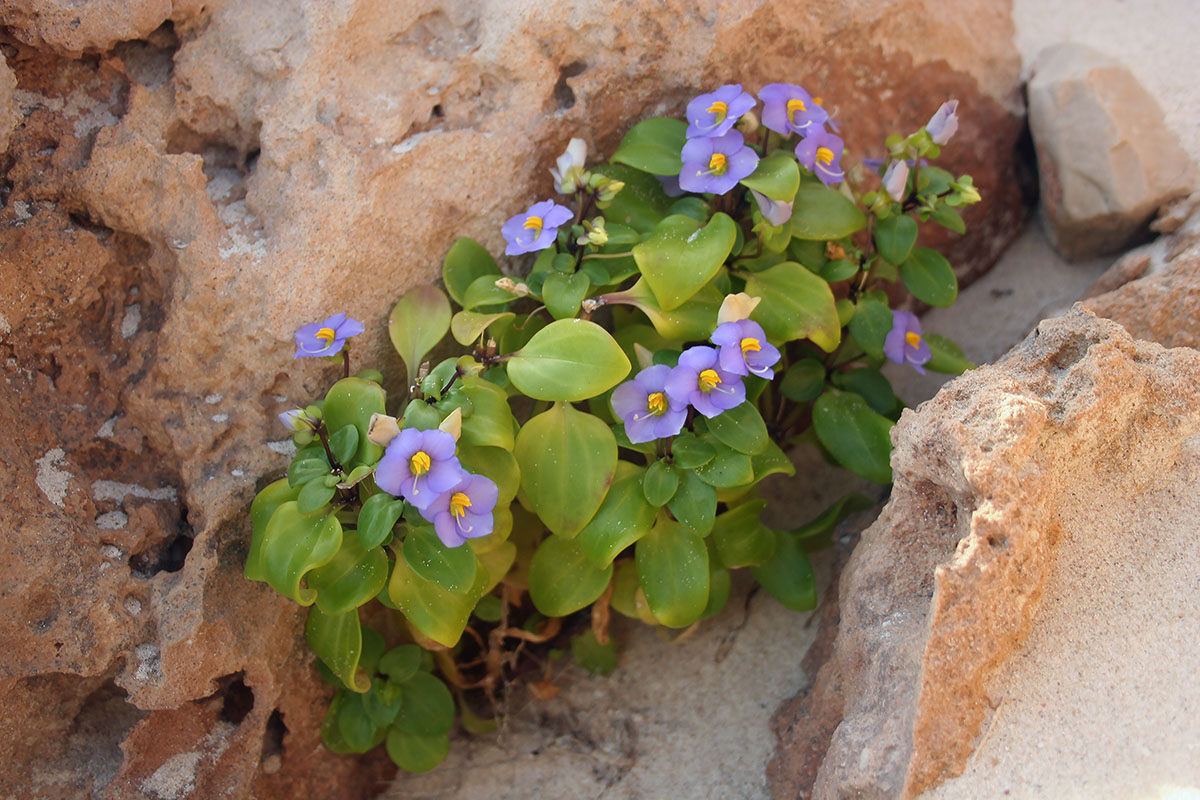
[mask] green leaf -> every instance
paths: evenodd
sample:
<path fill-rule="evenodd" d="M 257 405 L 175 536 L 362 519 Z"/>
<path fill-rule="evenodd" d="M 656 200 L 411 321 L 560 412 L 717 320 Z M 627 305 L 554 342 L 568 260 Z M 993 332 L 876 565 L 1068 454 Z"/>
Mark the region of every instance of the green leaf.
<path fill-rule="evenodd" d="M 849 279 L 858 273 L 859 269 L 859 264 L 854 260 L 847 258 L 842 258 L 827 262 L 818 272 L 827 282 L 832 283 Z"/>
<path fill-rule="evenodd" d="M 422 660 L 422 648 L 414 644 L 403 644 L 391 649 L 381 657 L 378 663 L 379 672 L 386 675 L 393 681 L 399 684 L 408 680 L 420 671 Z"/>
<path fill-rule="evenodd" d="M 685 431 L 673 439 L 671 443 L 671 453 L 675 466 L 685 469 L 693 469 L 709 462 L 715 457 L 716 451 L 711 445 L 694 435 Z"/>
<path fill-rule="evenodd" d="M 707 420 L 708 430 L 711 435 L 731 449 L 749 455 L 759 454 L 765 450 L 769 441 L 766 425 L 754 404 L 750 402 L 744 402 L 715 416 Z"/>
<path fill-rule="evenodd" d="M 316 598 L 316 592 L 310 588 L 301 588 L 301 582 L 306 574 L 332 560 L 340 548 L 342 541 L 342 526 L 335 515 L 322 513 L 306 514 L 300 512 L 295 501 L 281 504 L 270 519 L 264 532 L 261 556 L 261 564 L 266 581 L 277 591 L 304 606 L 312 605 Z"/>
<path fill-rule="evenodd" d="M 468 472 L 484 475 L 496 483 L 499 491 L 498 507 L 508 505 L 516 497 L 520 482 L 520 469 L 511 451 L 503 448 L 474 446 L 460 443 L 458 457 L 461 464 Z"/>
<path fill-rule="evenodd" d="M 619 460 L 612 485 L 595 515 L 578 536 L 578 541 L 584 553 L 594 565 L 601 568 L 608 567 L 616 556 L 651 529 L 656 511 L 643 494 L 642 480 L 649 480 L 647 469 Z"/>
<path fill-rule="evenodd" d="M 721 566 L 710 550 L 709 559 L 710 572 L 709 581 L 709 594 L 706 606 L 700 618 L 701 620 L 710 618 L 721 612 L 727 604 L 731 589 L 731 571 Z"/>
<path fill-rule="evenodd" d="M 360 696 L 362 706 L 367 716 L 376 728 L 385 729 L 391 725 L 399 711 L 403 700 L 403 694 L 400 687 L 389 682 L 373 681 L 370 691 Z"/>
<path fill-rule="evenodd" d="M 746 279 L 746 293 L 762 298 L 750 318 L 759 323 L 770 338 L 778 343 L 808 338 L 827 352 L 831 352 L 840 344 L 841 328 L 832 291 L 824 279 L 795 262 L 785 262 L 750 275 Z"/>
<path fill-rule="evenodd" d="M 358 537 L 364 549 L 370 549 L 386 543 L 393 531 L 394 526 L 401 516 L 405 507 L 404 501 L 393 497 L 385 492 L 380 492 L 366 499 L 360 509 L 357 520 Z"/>
<path fill-rule="evenodd" d="M 590 171 L 624 182 L 625 186 L 604 211 L 604 216 L 607 221 L 629 226 L 641 233 L 649 233 L 667 213 L 673 202 L 665 193 L 659 181 L 651 174 L 620 164 L 609 164 L 593 167 Z"/>
<path fill-rule="evenodd" d="M 702 224 L 707 222 L 713 214 L 712 208 L 702 198 L 694 196 L 686 196 L 676 199 L 668 211 L 668 215 L 682 215 L 690 217 Z"/>
<path fill-rule="evenodd" d="M 336 489 L 319 480 L 312 480 L 303 486 L 297 496 L 298 510 L 302 513 L 306 514 L 315 512 L 325 508 L 336 493 Z"/>
<path fill-rule="evenodd" d="M 287 481 L 290 487 L 299 487 L 318 478 L 323 478 L 331 473 L 331 467 L 325 456 L 304 458 L 296 457 L 289 466 Z"/>
<path fill-rule="evenodd" d="M 597 418 L 563 404 L 557 404 L 550 409 L 530 419 L 517 435 L 514 453 L 521 472 L 521 490 L 524 504 L 537 514 L 551 531 L 562 537 L 572 538 L 591 520 L 604 498 L 613 479 L 617 461 L 616 441 L 610 428 Z"/>
<path fill-rule="evenodd" d="M 358 666 L 363 647 L 362 631 L 356 608 L 337 614 L 325 614 L 317 606 L 309 609 L 305 633 L 308 646 L 350 690 L 360 693 L 367 691 L 371 684 L 370 677 Z"/>
<path fill-rule="evenodd" d="M 678 490 L 668 504 L 668 508 L 678 521 L 682 523 L 698 536 L 707 536 L 712 528 L 716 514 L 717 496 L 716 489 L 703 481 L 694 470 L 684 470 Z"/>
<path fill-rule="evenodd" d="M 791 224 L 792 237 L 811 240 L 836 240 L 850 235 L 866 227 L 866 218 L 862 211 L 839 191 L 828 188 L 819 183 L 802 183 L 795 196 Z"/>
<path fill-rule="evenodd" d="M 262 553 L 266 530 L 271 518 L 279 507 L 285 503 L 295 500 L 298 490 L 289 485 L 288 480 L 280 479 L 263 488 L 255 497 L 251 506 L 252 535 L 244 571 L 245 577 L 250 580 L 263 581 L 267 580 L 262 561 Z"/>
<path fill-rule="evenodd" d="M 591 285 L 588 275 L 581 271 L 568 274 L 557 272 L 546 277 L 542 290 L 542 296 L 547 309 L 556 320 L 574 318 L 578 313 L 582 300 L 586 297 Z"/>
<path fill-rule="evenodd" d="M 709 558 L 705 543 L 679 522 L 661 518 L 650 533 L 638 541 L 635 550 L 635 561 L 640 582 L 653 615 L 660 623 L 669 627 L 684 627 L 699 619 L 707 605 L 709 590 Z"/>
<path fill-rule="evenodd" d="M 608 675 L 616 668 L 617 658 L 615 642 L 610 638 L 608 644 L 602 645 L 598 642 L 593 631 L 589 629 L 571 639 L 571 650 L 578 664 L 589 673 L 601 675 Z"/>
<path fill-rule="evenodd" d="M 424 356 L 439 342 L 449 329 L 451 317 L 449 301 L 441 290 L 431 285 L 417 286 L 405 294 L 397 303 L 389 316 L 388 333 L 394 347 L 404 362 L 410 381 L 414 378 Z"/>
<path fill-rule="evenodd" d="M 515 317 L 514 312 L 483 313 L 471 311 L 460 311 L 452 316 L 450 330 L 455 340 L 461 345 L 469 346 L 475 343 L 489 326 L 499 320 Z"/>
<path fill-rule="evenodd" d="M 474 582 L 466 593 L 451 592 L 415 573 L 404 558 L 396 558 L 388 587 L 388 597 L 420 633 L 446 647 L 454 647 L 461 636 L 476 602 L 484 595 L 488 577 L 486 570 L 477 568 Z"/>
<path fill-rule="evenodd" d="M 467 445 L 496 447 L 511 451 L 514 445 L 514 419 L 508 401 L 508 396 L 502 389 L 486 379 L 476 376 L 468 376 L 461 379 L 461 391 L 471 402 L 472 408 L 470 414 L 464 413 L 460 443 Z"/>
<path fill-rule="evenodd" d="M 407 734 L 394 727 L 388 731 L 385 742 L 385 748 L 390 758 L 399 768 L 411 773 L 425 773 L 437 767 L 447 756 L 450 744 L 448 735 L 444 734 L 429 736 Z"/>
<path fill-rule="evenodd" d="M 743 186 L 757 191 L 774 201 L 788 203 L 793 201 L 800 184 L 799 168 L 795 159 L 788 153 L 776 151 L 760 160 L 754 173 L 740 181 Z"/>
<path fill-rule="evenodd" d="M 935 334 L 928 334 L 923 337 L 925 342 L 929 345 L 932 357 L 928 363 L 924 365 L 927 369 L 937 372 L 956 375 L 975 368 L 975 364 L 968 360 L 959 346 L 949 338 Z"/>
<path fill-rule="evenodd" d="M 929 248 L 915 247 L 907 260 L 899 265 L 900 278 L 916 298 L 933 306 L 946 307 L 953 305 L 956 299 L 958 290 L 956 276 L 949 262 L 937 251 Z"/>
<path fill-rule="evenodd" d="M 467 289 L 475 280 L 483 276 L 493 276 L 493 280 L 502 276 L 493 258 L 487 250 L 470 238 L 462 237 L 455 241 L 445 256 L 442 267 L 443 280 L 450 296 L 461 306 L 465 306 L 464 300 Z"/>
<path fill-rule="evenodd" d="M 460 593 L 468 591 L 475 580 L 478 561 L 474 551 L 468 547 L 449 548 L 441 542 L 430 526 L 410 526 L 402 546 L 403 556 L 409 567 L 421 578 L 430 581 L 451 592 Z"/>
<path fill-rule="evenodd" d="M 856 303 L 855 313 L 848 326 L 849 333 L 864 351 L 875 358 L 883 358 L 883 349 L 886 338 L 893 326 L 893 314 L 886 304 L 876 299 L 868 297 L 860 297 Z"/>
<path fill-rule="evenodd" d="M 445 734 L 452 728 L 455 714 L 455 706 L 452 695 L 443 682 L 428 672 L 419 671 L 402 683 L 402 703 L 394 723 L 394 728 L 406 734 L 428 736 Z"/>
<path fill-rule="evenodd" d="M 791 476 L 795 474 L 795 466 L 783 451 L 772 441 L 763 453 L 753 456 L 751 460 L 754 474 L 754 479 L 756 483 L 773 474 L 780 474 Z"/>
<path fill-rule="evenodd" d="M 717 517 L 712 532 L 713 544 L 722 564 L 728 568 L 735 568 L 760 565 L 773 555 L 776 545 L 774 532 L 764 526 L 758 519 L 767 505 L 767 500 L 755 499 L 733 508 Z"/>
<path fill-rule="evenodd" d="M 651 464 L 644 474 L 644 482 L 641 487 L 645 501 L 654 509 L 664 505 L 674 497 L 680 481 L 678 472 L 666 460 L 657 460 Z"/>
<path fill-rule="evenodd" d="M 918 190 L 921 194 L 940 195 L 949 190 L 954 180 L 954 176 L 944 169 L 934 166 L 922 166 L 920 170 Z"/>
<path fill-rule="evenodd" d="M 856 394 L 831 388 L 819 397 L 813 406 L 813 427 L 820 442 L 840 464 L 860 476 L 879 483 L 890 483 L 892 478 L 890 463 L 891 446 L 890 433 L 893 422 L 872 410 L 863 398 Z"/>
<path fill-rule="evenodd" d="M 378 728 L 367 713 L 362 702 L 362 695 L 340 689 L 331 702 L 321 726 L 322 741 L 330 751 L 341 754 L 365 753 L 383 741 L 385 730 Z"/>
<path fill-rule="evenodd" d="M 358 463 L 375 464 L 382 456 L 383 448 L 369 441 L 367 434 L 372 415 L 385 413 L 386 393 L 377 382 L 352 377 L 337 381 L 327 393 L 324 404 L 324 419 L 329 430 L 337 431 L 350 423 L 357 428 L 359 436 L 356 455 L 342 466 L 353 467 Z"/>
<path fill-rule="evenodd" d="M 681 151 L 686 141 L 686 123 L 674 118 L 654 117 L 640 121 L 628 132 L 612 157 L 614 161 L 654 175 L 678 175 L 682 167 Z"/>
<path fill-rule="evenodd" d="M 635 306 L 647 316 L 658 333 L 667 340 L 677 342 L 706 340 L 716 327 L 718 313 L 724 297 L 717 289 L 710 284 L 699 291 L 684 305 L 672 311 L 663 311 L 645 279 L 641 278 L 632 287 L 621 294 L 623 301 Z"/>
<path fill-rule="evenodd" d="M 780 392 L 786 397 L 798 403 L 807 403 L 819 396 L 824 387 L 826 374 L 824 365 L 815 358 L 802 358 L 789 367 L 780 384 Z"/>
<path fill-rule="evenodd" d="M 964 234 L 966 230 L 965 222 L 960 214 L 954 209 L 945 205 L 939 204 L 938 208 L 930 215 L 930 219 L 942 226 L 958 234 Z"/>
<path fill-rule="evenodd" d="M 713 279 L 729 255 L 736 239 L 736 225 L 730 217 L 717 212 L 703 228 L 692 218 L 680 215 L 666 217 L 656 228 L 648 239 L 632 249 L 633 255 L 644 278 L 663 310 L 671 311 L 679 307 Z"/>
<path fill-rule="evenodd" d="M 516 295 L 496 285 L 497 276 L 489 275 L 477 277 L 467 289 L 464 298 L 464 310 L 471 310 L 481 307 L 489 307 L 487 311 L 494 311 L 496 306 L 506 304 L 516 299 Z"/>
<path fill-rule="evenodd" d="M 752 575 L 773 597 L 786 607 L 798 611 L 814 609 L 817 602 L 815 579 L 810 561 L 795 537 L 779 532 L 774 532 L 776 541 L 775 553 L 765 563 L 752 569 Z"/>
<path fill-rule="evenodd" d="M 358 536 L 343 536 L 341 548 L 331 561 L 311 571 L 307 578 L 308 587 L 316 592 L 316 605 L 324 613 L 333 615 L 340 614 L 365 604 L 382 590 L 387 581 L 388 569 L 388 559 L 380 548 L 364 549 Z"/>
<path fill-rule="evenodd" d="M 524 394 L 534 399 L 571 402 L 583 400 L 603 393 L 624 379 L 630 370 L 630 362 L 612 336 L 596 323 L 580 319 L 556 320 L 536 333 L 525 347 L 510 357 L 507 363 L 508 376 L 513 385 Z"/>
<path fill-rule="evenodd" d="M 353 459 L 357 452 L 359 437 L 358 429 L 351 423 L 340 428 L 329 438 L 330 450 L 340 464 L 347 464 Z"/>
<path fill-rule="evenodd" d="M 897 400 L 890 383 L 877 368 L 863 367 L 834 374 L 834 382 L 837 387 L 856 393 L 864 398 L 874 411 L 885 416 L 895 408 Z"/>
<path fill-rule="evenodd" d="M 600 569 L 588 558 L 579 542 L 551 535 L 540 544 L 531 561 L 528 578 L 530 597 L 536 610 L 550 617 L 565 616 L 583 608 L 597 599 L 604 591 L 612 576 L 612 565 Z"/>
<path fill-rule="evenodd" d="M 719 488 L 725 488 L 744 485 L 751 482 L 754 476 L 750 457 L 718 443 L 713 443 L 716 450 L 716 455 L 713 460 L 695 470 L 696 475 L 707 484 Z"/>
<path fill-rule="evenodd" d="M 852 493 L 842 497 L 811 521 L 789 533 L 808 553 L 833 544 L 828 534 L 843 520 L 851 514 L 872 507 L 873 503 L 862 494 Z"/>
<path fill-rule="evenodd" d="M 899 265 L 908 259 L 917 239 L 918 231 L 917 221 L 906 214 L 894 214 L 878 221 L 875 230 L 875 245 L 880 255 L 888 262 Z"/>
<path fill-rule="evenodd" d="M 549 323 L 541 313 L 534 315 L 519 315 L 512 319 L 504 319 L 497 321 L 492 331 L 494 338 L 499 342 L 501 353 L 509 353 L 514 352 L 525 346 L 531 338 Z"/>

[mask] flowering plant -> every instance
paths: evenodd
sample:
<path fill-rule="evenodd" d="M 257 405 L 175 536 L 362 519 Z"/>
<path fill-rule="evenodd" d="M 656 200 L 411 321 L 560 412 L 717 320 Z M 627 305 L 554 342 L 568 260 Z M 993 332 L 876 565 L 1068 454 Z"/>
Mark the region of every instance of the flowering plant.
<path fill-rule="evenodd" d="M 346 372 L 320 401 L 279 415 L 299 448 L 286 475 L 256 496 L 245 573 L 309 608 L 306 634 L 323 674 L 337 689 L 321 734 L 335 752 L 362 752 L 382 743 L 404 770 L 429 770 L 445 757 L 455 716 L 471 732 L 495 725 L 482 712 L 504 684 L 536 667 L 565 639 L 581 665 L 604 673 L 615 663 L 609 610 L 655 625 L 684 628 L 719 612 L 729 596 L 731 570 L 746 569 L 775 599 L 798 610 L 817 603 L 808 553 L 829 543 L 829 531 L 861 501 L 849 496 L 803 527 L 776 531 L 762 523 L 761 481 L 796 471 L 782 449 L 804 439 L 820 446 L 831 460 L 870 480 L 891 481 L 889 431 L 902 407 L 880 369 L 885 360 L 954 374 L 972 366 L 951 341 L 922 333 L 916 315 L 890 307 L 902 286 L 923 303 L 947 307 L 957 298 L 956 276 L 944 256 L 916 243 L 920 221 L 964 231 L 957 208 L 980 199 L 971 181 L 929 165 L 957 128 L 957 103 L 947 103 L 916 133 L 888 138 L 886 158 L 864 162 L 881 180 L 847 166 L 838 127 L 819 100 L 795 84 L 770 84 L 754 96 L 731 84 L 691 101 L 684 120 L 654 117 L 633 126 L 609 163 L 587 167 L 585 142 L 573 139 L 551 173 L 561 200 L 540 200 L 503 224 L 507 274 L 479 243 L 459 238 L 444 258 L 441 288 L 421 285 L 402 296 L 387 329 L 407 372 L 406 391 L 390 405 L 377 370 L 350 375 L 349 340 L 365 328 L 344 313 L 299 328 L 296 356 L 336 359 Z M 449 332 L 466 353 L 427 362 Z"/>

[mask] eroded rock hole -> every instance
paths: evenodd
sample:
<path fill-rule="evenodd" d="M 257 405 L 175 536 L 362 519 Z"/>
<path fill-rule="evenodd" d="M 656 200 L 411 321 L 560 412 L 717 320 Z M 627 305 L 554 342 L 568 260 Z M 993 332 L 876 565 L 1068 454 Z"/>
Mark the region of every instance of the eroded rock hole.
<path fill-rule="evenodd" d="M 183 569 L 187 556 L 194 544 L 194 532 L 186 520 L 187 508 L 181 504 L 178 524 L 172 535 L 164 540 L 159 540 L 157 544 L 131 555 L 129 562 L 132 573 L 137 577 L 149 578 L 161 572 L 175 573 Z"/>
<path fill-rule="evenodd" d="M 113 229 L 91 218 L 86 212 L 80 211 L 73 211 L 68 213 L 68 218 L 70 222 L 76 229 L 88 231 L 102 241 L 106 240 L 113 236 Z"/>
<path fill-rule="evenodd" d="M 220 716 L 223 721 L 239 726 L 253 708 L 255 703 L 254 691 L 244 683 L 244 672 L 238 672 L 218 679 L 218 690 L 215 695 L 221 698 L 222 703 Z"/>
<path fill-rule="evenodd" d="M 279 709 L 274 709 L 267 720 L 264 738 L 263 754 L 264 758 L 273 755 L 277 756 L 282 755 L 284 748 L 283 742 L 288 729 L 283 720 L 283 715 Z"/>
<path fill-rule="evenodd" d="M 577 61 L 560 68 L 559 77 L 554 90 L 555 101 L 559 109 L 564 110 L 572 108 L 576 101 L 575 93 L 567 82 L 569 78 L 575 77 L 586 71 L 587 67 L 586 63 L 582 61 Z"/>

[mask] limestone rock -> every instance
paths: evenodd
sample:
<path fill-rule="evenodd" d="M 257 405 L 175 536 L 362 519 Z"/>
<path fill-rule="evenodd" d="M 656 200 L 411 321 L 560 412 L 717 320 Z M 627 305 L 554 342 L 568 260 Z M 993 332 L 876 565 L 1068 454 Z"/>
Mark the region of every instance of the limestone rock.
<path fill-rule="evenodd" d="M 884 7 L 862 0 L 823 0 L 800 9 L 782 0 L 654 4 L 621 12 L 593 0 L 522 5 L 449 0 L 403 4 L 304 0 L 287 4 L 226 0 L 71 4 L 16 0 L 0 7 L 7 67 L 15 75 L 18 124 L 12 129 L 0 187 L 0 360 L 5 371 L 0 413 L 20 435 L 0 440 L 6 476 L 0 545 L 0 761 L 0 795 L 166 797 L 180 787 L 238 797 L 367 796 L 386 770 L 323 752 L 317 730 L 328 690 L 317 681 L 303 643 L 301 610 L 241 576 L 254 490 L 286 469 L 288 443 L 273 416 L 327 386 L 333 370 L 291 360 L 291 336 L 299 323 L 345 309 L 369 327 L 355 354 L 391 372 L 393 390 L 403 386 L 383 321 L 403 290 L 435 277 L 453 238 L 470 235 L 499 253 L 502 220 L 552 189 L 547 170 L 570 136 L 584 136 L 597 154 L 610 154 L 631 124 L 649 114 L 680 113 L 693 94 L 725 82 L 799 81 L 822 93 L 857 153 L 877 156 L 885 133 L 922 125 L 944 97 L 958 97 L 963 124 L 945 154 L 949 169 L 972 174 L 988 199 L 966 215 L 972 236 L 954 242 L 949 255 L 964 274 L 985 269 L 1018 230 L 1024 213 L 1010 156 L 1021 128 L 1018 71 L 1006 0 L 972 0 L 962 12 L 945 16 L 933 0 L 902 0 Z"/>
<path fill-rule="evenodd" d="M 1080 259 L 1118 251 L 1142 233 L 1160 206 L 1195 189 L 1198 175 L 1188 155 L 1164 125 L 1162 108 L 1120 62 L 1081 44 L 1060 44 L 1048 48 L 1036 59 L 1028 86 L 1029 122 L 1037 154 L 1041 185 L 1041 207 L 1047 230 L 1057 249 L 1067 258 Z"/>
<path fill-rule="evenodd" d="M 1069 624 L 1088 625 L 1089 582 L 1069 573 L 1073 552 L 1120 547 L 1135 529 L 1155 537 L 1136 549 L 1141 560 L 1120 571 L 1150 576 L 1156 568 L 1146 559 L 1158 549 L 1185 552 L 1196 531 L 1162 524 L 1155 504 L 1142 504 L 1145 494 L 1170 487 L 1184 512 L 1200 503 L 1195 476 L 1200 467 L 1200 353 L 1135 341 L 1119 327 L 1077 308 L 1064 317 L 1047 321 L 1002 360 L 963 375 L 914 412 L 907 409 L 893 432 L 893 498 L 851 556 L 840 586 L 841 621 L 832 659 L 820 669 L 805 716 L 785 728 L 774 774 L 793 777 L 775 796 L 795 796 L 811 787 L 813 797 L 910 798 L 963 772 L 985 733 L 985 723 L 1022 667 L 1029 630 L 1067 650 L 1084 646 L 1070 637 Z M 1104 742 L 1114 764 L 1138 746 L 1168 753 L 1141 781 L 1146 790 L 1170 776 L 1186 775 L 1188 733 L 1170 709 L 1161 709 L 1159 732 L 1150 744 L 1135 739 L 1149 710 L 1135 697 L 1103 695 L 1106 705 L 1069 712 L 1088 721 L 1087 730 L 1117 731 Z M 1138 608 L 1162 625 L 1146 632 L 1099 620 L 1097 636 L 1107 637 L 1088 652 L 1160 653 L 1196 641 L 1194 579 L 1174 569 L 1171 583 L 1145 593 Z M 1078 780 L 1099 780 L 1122 769 L 1094 758 L 1049 749 L 1038 756 L 1029 746 L 1006 770 L 1058 785 L 1060 797 L 1084 784 L 1064 785 L 1053 771 L 1068 764 Z M 1075 699 L 1091 680 L 1104 685 L 1138 667 L 1092 656 L 1088 674 L 1042 672 L 1024 680 L 1066 687 L 1064 696 Z M 1038 612 L 1043 592 L 1061 596 L 1065 584 L 1084 596 L 1073 619 L 1044 626 Z M 842 719 L 829 741 L 814 784 L 796 783 L 806 772 L 787 769 L 788 759 L 810 760 L 815 738 L 831 715 Z M 1142 690 L 1174 697 L 1181 689 L 1151 662 L 1140 667 L 1148 676 Z M 1011 785 L 994 780 L 937 795 L 955 797 L 999 796 Z M 1073 730 L 1034 728 L 1061 748 L 1072 748 Z M 1154 598 L 1160 591 L 1184 604 L 1164 611 Z M 1127 585 L 1109 582 L 1097 590 L 1121 594 Z M 1010 703 L 1027 697 L 1011 690 Z M 1029 740 L 1028 727 L 1015 735 Z"/>

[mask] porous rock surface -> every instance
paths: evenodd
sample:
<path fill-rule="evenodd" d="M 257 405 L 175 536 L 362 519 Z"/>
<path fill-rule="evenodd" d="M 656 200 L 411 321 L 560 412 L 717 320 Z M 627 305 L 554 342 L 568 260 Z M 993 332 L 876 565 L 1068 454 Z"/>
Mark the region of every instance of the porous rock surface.
<path fill-rule="evenodd" d="M 991 780 L 942 788 L 938 797 L 1066 796 L 1087 785 L 1111 797 L 1196 779 L 1186 716 L 1178 713 L 1197 693 L 1179 687 L 1157 662 L 1173 653 L 1185 664 L 1197 641 L 1197 601 L 1185 555 L 1196 529 L 1141 499 L 1172 496 L 1177 510 L 1200 506 L 1195 477 L 1200 465 L 1200 353 L 1133 340 L 1120 326 L 1077 308 L 1064 317 L 1048 320 L 997 364 L 976 369 L 947 385 L 934 399 L 904 414 L 893 433 L 893 497 L 851 556 L 840 584 L 841 619 L 833 654 L 806 695 L 780 713 L 780 751 L 771 769 L 775 797 L 910 798 L 964 772 L 1004 698 L 1025 709 L 1025 725 L 1009 738 L 1025 741 L 1024 750 L 1008 745 L 1008 762 L 988 751 Z M 1135 598 L 1086 612 L 1088 592 L 1131 594 L 1119 571 L 1153 582 L 1150 553 L 1177 553 L 1161 587 L 1132 591 Z M 1136 674 L 1145 682 L 1139 691 L 1106 693 L 1102 704 L 1088 700 L 1096 689 Z M 1074 600 L 1072 616 L 1039 617 L 1042 593 Z M 1078 751 L 1081 736 L 1096 732 L 1108 760 Z M 1095 552 L 1084 573 L 1106 577 L 1100 584 L 1060 570 L 1079 570 L 1077 552 Z M 1067 686 L 1056 699 L 1012 687 Z M 1121 769 L 1126 753 L 1167 752 Z M 1149 711 L 1138 697 L 1164 693 L 1172 699 Z M 1027 662 L 1041 664 L 1032 677 L 1013 678 Z M 1135 606 L 1139 612 L 1105 617 L 1111 606 Z M 1111 565 L 1138 549 L 1123 571 Z M 1031 627 L 1038 650 L 1025 650 Z M 1061 655 L 1057 660 L 1039 655 L 1048 648 Z M 1105 782 L 1114 771 L 1126 780 Z M 1143 725 L 1148 712 L 1160 722 Z M 1094 655 L 1079 661 L 1081 647 Z M 1155 741 L 1141 740 L 1156 727 Z"/>
<path fill-rule="evenodd" d="M 965 273 L 982 269 L 1004 248 L 1024 217 L 1011 155 L 1021 122 L 1008 0 L 974 0 L 960 13 L 945 15 L 933 0 L 718 3 L 613 6 L 594 2 L 267 2 L 131 0 L 87 4 L 13 0 L 0 6 L 0 236 L 0 359 L 5 373 L 0 412 L 13 434 L 0 439 L 4 503 L 0 507 L 0 796 L 121 798 L 371 796 L 387 765 L 331 756 L 319 744 L 318 725 L 327 696 L 303 644 L 301 610 L 240 574 L 248 539 L 247 508 L 256 488 L 283 472 L 289 450 L 273 415 L 312 396 L 335 377 L 328 366 L 290 360 L 296 325 L 347 309 L 369 327 L 355 353 L 396 372 L 400 364 L 387 353 L 383 319 L 405 288 L 432 278 L 455 236 L 470 234 L 498 252 L 500 222 L 551 190 L 547 168 L 573 134 L 607 155 L 632 123 L 648 114 L 680 114 L 688 97 L 725 82 L 799 81 L 823 95 L 857 154 L 876 154 L 885 133 L 920 126 L 945 97 L 961 100 L 962 128 L 945 155 L 950 168 L 973 174 L 987 200 L 966 215 L 973 237 L 951 243 L 951 256 Z"/>

